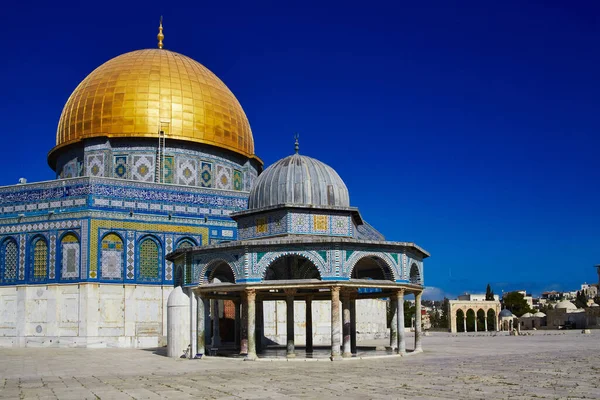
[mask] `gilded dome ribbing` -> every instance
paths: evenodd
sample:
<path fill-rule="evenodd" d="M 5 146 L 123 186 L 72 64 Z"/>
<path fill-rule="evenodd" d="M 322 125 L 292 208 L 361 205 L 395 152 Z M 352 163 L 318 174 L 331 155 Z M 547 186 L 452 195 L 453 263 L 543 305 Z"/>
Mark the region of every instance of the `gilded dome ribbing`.
<path fill-rule="evenodd" d="M 201 64 L 181 54 L 162 49 L 147 49 L 126 53 L 108 61 L 89 74 L 77 87 L 68 100 L 63 110 L 57 129 L 56 146 L 51 152 L 70 144 L 92 137 L 157 138 L 161 127 L 167 134 L 167 140 L 175 139 L 211 145 L 230 150 L 248 157 L 254 157 L 254 144 L 249 122 L 241 106 L 233 94 L 217 76 Z"/>

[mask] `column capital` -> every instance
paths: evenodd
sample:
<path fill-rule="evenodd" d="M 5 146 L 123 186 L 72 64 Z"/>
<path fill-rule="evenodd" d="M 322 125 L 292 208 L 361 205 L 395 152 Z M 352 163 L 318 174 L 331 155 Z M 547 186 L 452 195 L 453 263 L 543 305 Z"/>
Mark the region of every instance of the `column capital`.
<path fill-rule="evenodd" d="M 399 296 L 404 296 L 405 292 L 405 290 L 403 287 L 402 289 L 399 289 L 396 291 L 396 295 Z"/>
<path fill-rule="evenodd" d="M 341 287 L 337 286 L 332 286 L 331 289 L 332 292 L 335 292 L 339 294 L 340 293 Z"/>
<path fill-rule="evenodd" d="M 296 294 L 297 293 L 297 289 L 293 288 L 286 288 L 288 289 L 284 289 L 284 293 L 288 296 L 292 296 Z"/>
<path fill-rule="evenodd" d="M 247 297 L 248 301 L 255 301 L 256 297 L 256 290 L 254 289 L 247 289 L 245 290 L 245 294 Z"/>

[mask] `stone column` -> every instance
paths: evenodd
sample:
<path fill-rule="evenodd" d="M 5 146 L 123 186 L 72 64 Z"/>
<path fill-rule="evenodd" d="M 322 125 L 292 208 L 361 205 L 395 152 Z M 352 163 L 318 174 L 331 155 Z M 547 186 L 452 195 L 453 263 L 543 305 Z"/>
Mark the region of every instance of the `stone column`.
<path fill-rule="evenodd" d="M 401 289 L 396 292 L 397 309 L 397 326 L 398 344 L 397 353 L 403 355 L 406 353 L 406 348 L 404 322 L 404 289 Z"/>
<path fill-rule="evenodd" d="M 467 333 L 466 313 L 464 313 L 463 322 L 464 333 Z"/>
<path fill-rule="evenodd" d="M 194 357 L 198 351 L 197 350 L 197 301 L 195 293 L 193 292 L 192 288 L 189 288 L 190 310 L 190 348 L 189 357 L 190 359 Z"/>
<path fill-rule="evenodd" d="M 263 349 L 264 324 L 264 304 L 263 300 L 257 300 L 256 303 L 256 351 L 260 353 Z"/>
<path fill-rule="evenodd" d="M 241 347 L 240 339 L 241 323 L 241 304 L 240 300 L 237 299 L 233 301 L 234 303 L 235 318 L 234 323 L 234 342 L 235 346 L 239 346 Z"/>
<path fill-rule="evenodd" d="M 397 351 L 398 334 L 397 325 L 397 298 L 391 297 L 390 300 L 390 313 L 392 316 L 390 324 L 390 347 L 392 351 Z"/>
<path fill-rule="evenodd" d="M 477 332 L 478 330 L 478 326 L 477 328 L 478 322 L 478 317 L 476 312 L 474 315 L 474 331 Z"/>
<path fill-rule="evenodd" d="M 305 332 L 306 342 L 305 340 L 306 346 L 306 353 L 313 353 L 313 336 L 312 313 L 312 296 L 307 296 L 305 301 L 306 303 L 306 313 L 305 311 L 306 317 Z"/>
<path fill-rule="evenodd" d="M 415 293 L 415 308 L 416 306 L 415 315 L 415 352 L 422 352 L 422 321 L 421 306 L 422 292 Z"/>
<path fill-rule="evenodd" d="M 351 330 L 350 336 L 351 350 L 352 355 L 357 353 L 356 327 L 356 301 L 357 293 L 355 292 L 350 295 L 350 308 Z"/>
<path fill-rule="evenodd" d="M 295 351 L 295 343 L 294 338 L 295 334 L 294 311 L 294 296 L 297 290 L 293 289 L 285 289 L 286 299 L 286 317 L 287 335 L 286 333 L 287 341 L 287 358 L 293 358 L 296 356 Z"/>
<path fill-rule="evenodd" d="M 221 342 L 220 337 L 220 333 L 219 320 L 220 322 L 219 313 L 219 300 L 215 299 L 211 300 L 212 306 L 212 319 L 213 327 L 212 346 L 215 347 L 220 346 Z"/>
<path fill-rule="evenodd" d="M 351 346 L 351 323 L 350 302 L 349 293 L 345 292 L 342 294 L 343 334 L 343 349 L 342 356 L 345 358 L 352 357 Z"/>
<path fill-rule="evenodd" d="M 206 325 L 205 317 L 204 300 L 201 294 L 196 295 L 197 307 L 197 353 L 203 355 L 205 354 L 205 323 Z"/>
<path fill-rule="evenodd" d="M 330 357 L 332 361 L 341 359 L 340 354 L 340 287 L 331 287 L 331 357 Z"/>
<path fill-rule="evenodd" d="M 242 292 L 241 297 L 242 295 L 242 300 L 241 305 L 242 309 L 241 312 L 242 316 L 240 338 L 240 354 L 248 354 L 248 309 L 247 305 L 248 303 L 247 296 L 247 292 Z"/>
<path fill-rule="evenodd" d="M 256 315 L 255 305 L 256 293 L 255 289 L 246 289 L 247 299 L 247 318 L 248 350 L 246 359 L 253 360 L 257 358 L 256 353 L 256 328 L 255 319 Z"/>
<path fill-rule="evenodd" d="M 484 319 L 484 326 L 485 332 L 488 332 L 488 327 L 487 316 L 487 312 Z"/>

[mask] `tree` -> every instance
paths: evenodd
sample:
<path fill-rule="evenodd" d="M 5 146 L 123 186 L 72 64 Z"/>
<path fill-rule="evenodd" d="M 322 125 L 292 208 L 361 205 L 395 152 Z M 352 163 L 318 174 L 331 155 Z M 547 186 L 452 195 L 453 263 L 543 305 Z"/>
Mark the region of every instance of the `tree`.
<path fill-rule="evenodd" d="M 439 327 L 442 328 L 449 328 L 449 320 L 450 310 L 449 299 L 445 297 L 444 298 L 444 299 L 441 306 L 441 314 L 439 320 Z"/>
<path fill-rule="evenodd" d="M 584 292 L 582 291 L 577 291 L 575 302 L 576 307 L 579 308 L 587 308 L 587 298 Z"/>
<path fill-rule="evenodd" d="M 504 295 L 503 300 L 504 306 L 514 314 L 518 317 L 520 317 L 524 314 L 532 311 L 529 306 L 522 293 L 516 292 L 509 292 Z"/>
<path fill-rule="evenodd" d="M 491 288 L 490 284 L 488 282 L 486 290 L 486 295 L 485 300 L 488 301 L 493 301 L 494 299 L 494 293 Z"/>
<path fill-rule="evenodd" d="M 410 302 L 405 300 L 404 303 L 404 319 L 405 327 L 412 327 L 412 319 L 415 315 L 416 308 L 414 304 L 412 306 Z"/>

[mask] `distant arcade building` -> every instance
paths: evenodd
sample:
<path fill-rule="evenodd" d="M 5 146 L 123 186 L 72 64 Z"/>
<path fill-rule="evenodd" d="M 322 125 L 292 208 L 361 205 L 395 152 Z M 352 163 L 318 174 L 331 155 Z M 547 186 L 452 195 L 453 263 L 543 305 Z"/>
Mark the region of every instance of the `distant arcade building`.
<path fill-rule="evenodd" d="M 421 351 L 421 298 L 423 290 L 423 260 L 430 255 L 414 243 L 385 241 L 379 233 L 363 221 L 358 209 L 351 207 L 346 185 L 332 168 L 317 160 L 299 154 L 296 142 L 296 153 L 276 162 L 261 174 L 250 192 L 248 209 L 230 215 L 238 223 L 238 241 L 176 250 L 166 257 L 175 264 L 175 270 L 188 277 L 183 286 L 191 288 L 195 299 L 192 312 L 168 322 L 174 334 L 168 338 L 170 347 L 176 348 L 171 356 L 176 356 L 181 343 L 192 343 L 192 353 L 204 354 L 219 341 L 215 336 L 220 329 L 218 304 L 220 300 L 232 301 L 236 306 L 236 326 L 241 326 L 241 332 L 235 332 L 235 346 L 250 359 L 256 358 L 265 348 L 264 327 L 264 306 L 278 300 L 286 302 L 287 340 L 287 357 L 296 357 L 294 302 L 303 302 L 305 306 L 305 351 L 308 356 L 313 352 L 313 301 L 330 301 L 331 360 L 356 354 L 356 302 L 364 299 L 391 298 L 392 322 L 392 346 L 400 355 L 406 352 L 404 321 L 404 295 L 414 294 L 416 304 L 415 351 Z M 185 296 L 181 290 L 171 294 L 174 303 L 180 303 L 174 298 Z M 190 326 L 190 331 L 176 329 L 183 326 Z"/>
<path fill-rule="evenodd" d="M 480 295 L 475 295 L 459 296 L 459 300 L 449 300 L 449 329 L 451 333 L 464 332 L 479 332 L 496 331 L 500 330 L 499 317 L 501 310 L 501 303 L 497 300 L 489 301 L 485 300 L 485 294 Z"/>

